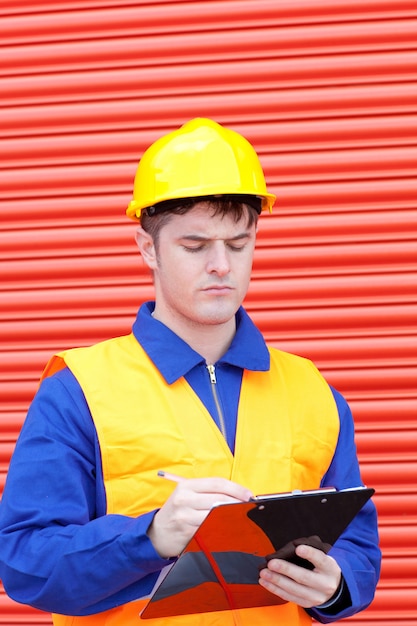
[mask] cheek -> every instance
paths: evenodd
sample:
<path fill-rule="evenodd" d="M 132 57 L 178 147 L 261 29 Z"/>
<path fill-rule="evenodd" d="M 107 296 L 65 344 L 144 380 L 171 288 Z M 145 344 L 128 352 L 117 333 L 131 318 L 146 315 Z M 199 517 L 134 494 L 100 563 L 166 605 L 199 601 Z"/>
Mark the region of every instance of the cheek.
<path fill-rule="evenodd" d="M 245 259 L 235 267 L 235 275 L 237 276 L 239 284 L 243 287 L 248 286 L 250 281 L 252 270 L 252 264 L 250 260 Z"/>
<path fill-rule="evenodd" d="M 192 282 L 190 274 L 190 268 L 180 263 L 179 259 L 173 255 L 170 259 L 164 259 L 164 263 L 158 267 L 160 285 L 167 297 L 169 293 L 173 299 L 175 297 L 180 305 L 181 300 L 185 298 L 190 289 Z"/>

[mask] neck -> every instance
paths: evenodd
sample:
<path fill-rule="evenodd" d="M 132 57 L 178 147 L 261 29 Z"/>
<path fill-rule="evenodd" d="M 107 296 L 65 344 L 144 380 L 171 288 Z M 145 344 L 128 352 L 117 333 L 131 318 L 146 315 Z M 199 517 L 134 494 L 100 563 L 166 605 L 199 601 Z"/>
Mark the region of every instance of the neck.
<path fill-rule="evenodd" d="M 162 322 L 186 342 L 190 347 L 204 358 L 207 364 L 214 364 L 223 356 L 228 349 L 232 341 L 236 331 L 235 317 L 223 323 L 207 324 L 190 323 L 182 324 L 180 320 L 166 320 L 164 315 L 159 312 L 156 308 L 153 314 L 154 318 Z"/>
<path fill-rule="evenodd" d="M 215 364 L 227 351 L 233 339 L 235 332 L 235 324 L 233 319 L 233 325 L 228 324 L 221 328 L 214 329 L 206 326 L 203 332 L 198 334 L 198 336 L 188 341 L 185 339 L 190 346 L 205 359 L 207 364 Z"/>

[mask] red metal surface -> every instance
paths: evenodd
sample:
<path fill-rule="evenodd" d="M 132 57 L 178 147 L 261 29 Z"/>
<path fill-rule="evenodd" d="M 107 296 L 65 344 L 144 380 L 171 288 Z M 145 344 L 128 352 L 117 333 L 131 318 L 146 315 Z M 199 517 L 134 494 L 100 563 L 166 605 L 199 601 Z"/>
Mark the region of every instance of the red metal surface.
<path fill-rule="evenodd" d="M 216 0 L 209 3 L 172 0 L 120 4 L 109 0 L 28 1 L 2 3 L 0 26 L 1 55 L 0 234 L 0 488 L 4 481 L 12 449 L 44 364 L 53 351 L 128 332 L 137 306 L 152 295 L 152 285 L 134 247 L 134 225 L 124 219 L 137 161 L 144 148 L 160 135 L 197 115 L 211 116 L 245 134 L 258 149 L 270 186 L 279 197 L 274 215 L 262 217 L 251 290 L 245 303 L 270 343 L 313 359 L 330 381 L 347 396 L 356 419 L 357 444 L 365 481 L 375 487 L 384 559 L 381 582 L 371 608 L 349 621 L 358 624 L 417 626 L 417 332 L 417 47 L 417 8 L 415 0 L 299 0 L 295 2 Z M 0 625 L 50 624 L 50 617 L 12 602 L 0 592 Z"/>

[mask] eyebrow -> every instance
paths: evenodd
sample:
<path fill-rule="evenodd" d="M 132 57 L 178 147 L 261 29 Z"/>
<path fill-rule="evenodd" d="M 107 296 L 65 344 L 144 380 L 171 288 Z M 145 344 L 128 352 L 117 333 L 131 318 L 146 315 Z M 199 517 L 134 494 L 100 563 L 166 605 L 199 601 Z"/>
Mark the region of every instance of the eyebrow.
<path fill-rule="evenodd" d="M 183 235 L 179 237 L 179 240 L 187 240 L 199 242 L 204 242 L 212 240 L 214 238 L 206 236 L 194 234 L 190 234 L 188 235 Z M 234 236 L 225 238 L 224 241 L 236 241 L 244 239 L 250 238 L 251 235 L 249 231 L 245 231 Z"/>

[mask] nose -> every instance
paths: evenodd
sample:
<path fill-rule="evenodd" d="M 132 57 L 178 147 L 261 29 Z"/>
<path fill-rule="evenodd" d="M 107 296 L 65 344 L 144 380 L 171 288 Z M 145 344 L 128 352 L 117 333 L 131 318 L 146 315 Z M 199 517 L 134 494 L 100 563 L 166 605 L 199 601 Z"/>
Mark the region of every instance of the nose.
<path fill-rule="evenodd" d="M 211 247 L 209 253 L 207 261 L 207 269 L 206 267 L 208 273 L 214 273 L 220 276 L 224 276 L 228 274 L 230 270 L 229 254 L 224 242 L 222 241 L 215 241 Z"/>

